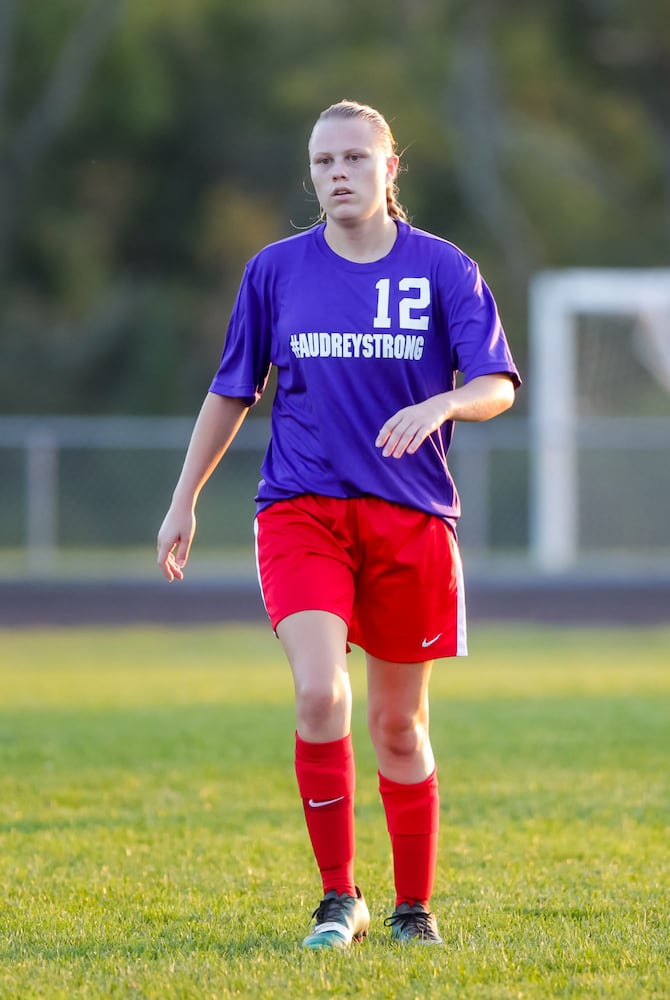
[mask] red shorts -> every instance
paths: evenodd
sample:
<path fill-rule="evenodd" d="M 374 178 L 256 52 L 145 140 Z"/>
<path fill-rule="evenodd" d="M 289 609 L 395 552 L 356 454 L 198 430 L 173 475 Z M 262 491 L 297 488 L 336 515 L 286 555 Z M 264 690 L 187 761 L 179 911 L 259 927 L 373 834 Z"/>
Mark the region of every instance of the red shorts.
<path fill-rule="evenodd" d="M 303 610 L 324 610 L 340 616 L 348 625 L 348 639 L 374 656 L 394 662 L 422 662 L 436 658 L 467 654 L 463 577 L 457 542 L 452 529 L 441 518 L 373 497 L 346 499 L 306 495 L 277 502 L 260 512 L 255 520 L 257 568 L 263 598 L 273 629 L 284 617 Z"/>

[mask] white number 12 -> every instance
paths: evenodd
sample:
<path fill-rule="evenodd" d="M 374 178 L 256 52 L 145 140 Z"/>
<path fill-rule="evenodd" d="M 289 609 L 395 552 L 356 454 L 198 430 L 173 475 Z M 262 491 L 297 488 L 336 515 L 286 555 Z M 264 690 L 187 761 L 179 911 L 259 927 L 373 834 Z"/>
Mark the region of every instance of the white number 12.
<path fill-rule="evenodd" d="M 400 329 L 408 329 L 427 330 L 429 323 L 428 315 L 413 316 L 415 311 L 428 309 L 431 300 L 430 283 L 427 277 L 402 278 L 398 284 L 399 292 L 417 290 L 419 295 L 413 296 L 407 296 L 400 298 L 398 305 Z M 380 329 L 388 329 L 392 325 L 389 311 L 390 299 L 390 278 L 382 278 L 375 285 L 378 293 L 377 312 L 373 322 L 374 327 Z"/>

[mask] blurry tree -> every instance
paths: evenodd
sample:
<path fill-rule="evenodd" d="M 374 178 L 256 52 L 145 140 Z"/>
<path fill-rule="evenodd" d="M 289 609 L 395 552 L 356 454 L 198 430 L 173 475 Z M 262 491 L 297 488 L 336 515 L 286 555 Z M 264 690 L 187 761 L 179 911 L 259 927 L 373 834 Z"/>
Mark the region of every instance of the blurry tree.
<path fill-rule="evenodd" d="M 113 27 L 119 7 L 119 0 L 99 0 L 81 13 L 67 36 L 56 62 L 33 105 L 21 117 L 13 115 L 9 107 L 10 77 L 18 28 L 16 16 L 17 0 L 0 0 L 0 121 L 2 125 L 0 152 L 0 282 L 6 280 L 15 234 L 29 182 L 69 121 L 81 100 L 101 51 Z M 17 81 L 17 88 L 23 81 Z"/>
<path fill-rule="evenodd" d="M 614 6 L 594 0 L 392 0 L 344 0 L 336 7 L 290 0 L 49 0 L 48 4 L 0 0 L 0 396 L 5 411 L 193 413 L 214 369 L 244 262 L 262 245 L 312 224 L 318 209 L 310 190 L 306 146 L 311 124 L 321 108 L 345 96 L 373 103 L 388 116 L 404 154 L 400 193 L 415 223 L 451 239 L 477 258 L 499 301 L 516 353 L 523 359 L 527 280 L 537 267 L 667 264 L 670 241 L 670 39 L 665 0 L 621 0 Z"/>
<path fill-rule="evenodd" d="M 668 261 L 670 240 L 670 15 L 667 0 L 641 0 L 637 3 L 619 3 L 613 16 L 606 6 L 593 0 L 567 0 L 563 22 L 564 49 L 571 55 L 571 63 L 588 82 L 594 79 L 611 95 L 611 112 L 605 123 L 633 132 L 636 120 L 646 124 L 659 169 L 652 176 L 640 174 L 632 155 L 627 164 L 629 177 L 637 186 L 642 200 L 653 203 L 661 212 L 662 225 L 657 233 L 661 241 L 657 251 Z"/>

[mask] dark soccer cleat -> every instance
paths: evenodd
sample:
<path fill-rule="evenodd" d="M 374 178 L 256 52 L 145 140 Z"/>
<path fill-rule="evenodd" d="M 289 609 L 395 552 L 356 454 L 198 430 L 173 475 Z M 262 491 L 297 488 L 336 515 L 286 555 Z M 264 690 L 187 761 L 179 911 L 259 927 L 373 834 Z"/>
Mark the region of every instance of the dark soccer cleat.
<path fill-rule="evenodd" d="M 443 944 L 443 940 L 439 934 L 435 915 L 427 910 L 419 903 L 412 905 L 403 901 L 396 909 L 393 914 L 384 921 L 385 925 L 392 927 L 392 941 L 404 944 L 414 942 L 425 945 L 434 945 Z"/>
<path fill-rule="evenodd" d="M 367 935 L 370 919 L 369 911 L 360 891 L 356 886 L 356 897 L 343 892 L 340 896 L 335 890 L 329 891 L 311 916 L 316 922 L 315 928 L 302 942 L 303 947 L 312 949 L 321 948 L 334 948 L 341 949 L 349 947 L 353 940 L 359 942 Z"/>

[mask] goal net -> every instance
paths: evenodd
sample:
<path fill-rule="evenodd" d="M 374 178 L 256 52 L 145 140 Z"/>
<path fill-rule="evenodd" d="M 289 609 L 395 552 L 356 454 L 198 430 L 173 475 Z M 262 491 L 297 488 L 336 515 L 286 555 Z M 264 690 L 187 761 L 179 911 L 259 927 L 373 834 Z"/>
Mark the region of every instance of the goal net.
<path fill-rule="evenodd" d="M 544 570 L 557 571 L 594 563 L 670 560 L 670 270 L 572 270 L 540 273 L 532 281 L 530 295 L 531 549 L 535 564 Z"/>

